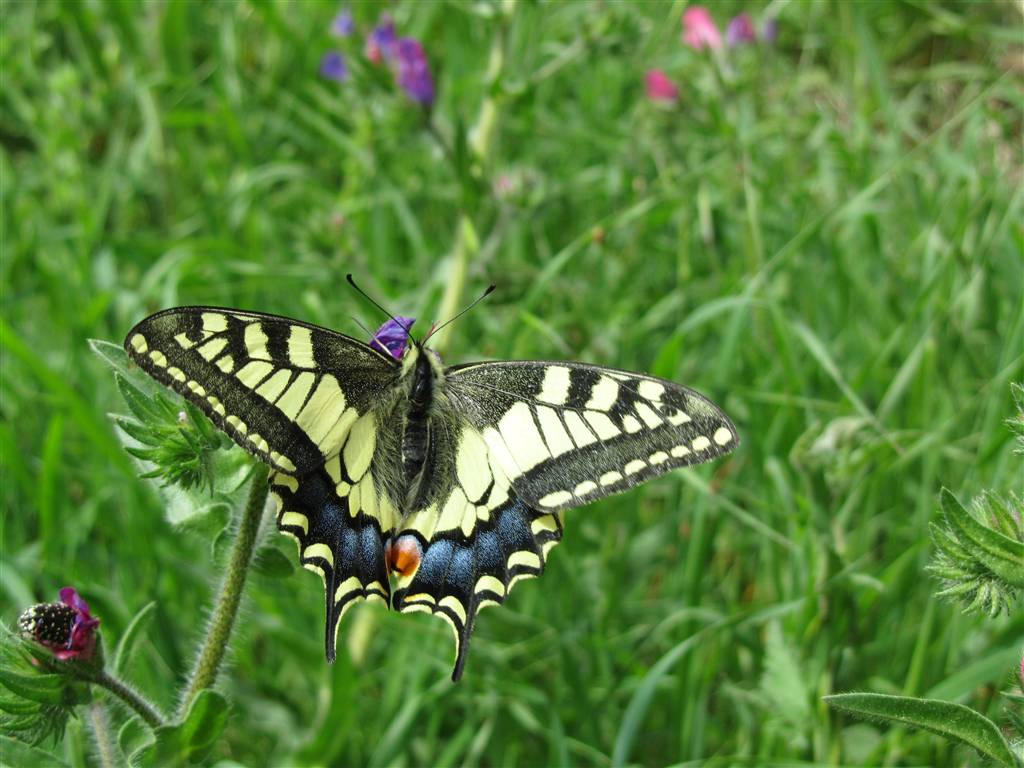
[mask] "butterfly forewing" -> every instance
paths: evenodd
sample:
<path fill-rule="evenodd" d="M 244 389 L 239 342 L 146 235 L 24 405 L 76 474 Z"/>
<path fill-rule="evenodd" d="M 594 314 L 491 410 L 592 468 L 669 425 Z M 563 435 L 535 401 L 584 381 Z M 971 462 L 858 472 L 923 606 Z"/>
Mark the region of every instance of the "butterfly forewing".
<path fill-rule="evenodd" d="M 735 449 L 737 441 L 736 429 L 726 415 L 703 395 L 669 381 L 610 368 L 575 363 L 510 361 L 459 366 L 448 370 L 448 393 L 460 413 L 479 429 L 491 453 L 506 473 L 517 494 L 529 504 L 548 511 L 560 511 L 629 489 L 643 481 L 677 467 L 704 462 Z"/>
<path fill-rule="evenodd" d="M 169 386 L 198 406 L 240 445 L 277 470 L 298 476 L 310 471 L 338 452 L 354 422 L 369 410 L 397 380 L 398 363 L 358 341 L 329 330 L 270 315 L 202 307 L 183 307 L 155 314 L 139 323 L 128 335 L 125 346 L 131 358 L 156 379 Z"/>

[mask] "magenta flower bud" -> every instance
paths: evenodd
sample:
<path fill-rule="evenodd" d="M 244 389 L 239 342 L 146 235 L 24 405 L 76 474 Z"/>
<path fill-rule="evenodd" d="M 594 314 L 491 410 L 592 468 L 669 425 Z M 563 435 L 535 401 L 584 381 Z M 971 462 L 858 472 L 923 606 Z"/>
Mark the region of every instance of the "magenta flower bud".
<path fill-rule="evenodd" d="M 684 43 L 695 50 L 700 51 L 708 48 L 713 50 L 722 48 L 723 43 L 721 35 L 708 9 L 703 6 L 692 6 L 684 11 L 682 18 L 683 33 L 682 38 Z"/>
<path fill-rule="evenodd" d="M 673 103 L 678 100 L 679 92 L 678 88 L 662 69 L 652 69 L 647 72 L 645 76 L 645 88 L 647 97 L 654 102 L 667 103 Z"/>
<path fill-rule="evenodd" d="M 756 42 L 757 37 L 753 20 L 749 13 L 744 12 L 732 18 L 727 27 L 726 36 L 726 40 L 729 47 L 734 47 L 739 45 L 752 43 Z"/>
<path fill-rule="evenodd" d="M 55 657 L 59 660 L 79 659 L 87 660 L 92 657 L 96 643 L 95 629 L 101 621 L 91 616 L 88 605 L 71 586 L 60 590 L 60 602 L 37 604 L 24 611 L 19 618 L 18 623 L 21 633 L 53 651 Z"/>

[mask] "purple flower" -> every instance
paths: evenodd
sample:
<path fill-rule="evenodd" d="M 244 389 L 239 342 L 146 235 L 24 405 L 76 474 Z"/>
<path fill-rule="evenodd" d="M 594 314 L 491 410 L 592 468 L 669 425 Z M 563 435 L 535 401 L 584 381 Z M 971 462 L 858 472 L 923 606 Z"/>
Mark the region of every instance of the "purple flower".
<path fill-rule="evenodd" d="M 710 13 L 706 7 L 697 5 L 687 8 L 684 12 L 681 20 L 683 28 L 683 42 L 695 50 L 699 51 L 709 48 L 713 50 L 721 48 L 723 43 L 720 33 Z"/>
<path fill-rule="evenodd" d="M 770 44 L 775 42 L 777 38 L 778 27 L 777 22 L 774 18 L 768 18 L 763 21 L 761 35 L 763 41 Z"/>
<path fill-rule="evenodd" d="M 95 628 L 100 624 L 99 619 L 92 617 L 87 603 L 71 586 L 60 590 L 60 602 L 36 604 L 22 613 L 18 621 L 20 631 L 40 644 L 51 649 L 58 660 L 82 659 L 87 661 L 95 651 L 96 639 Z"/>
<path fill-rule="evenodd" d="M 420 42 L 412 38 L 401 38 L 397 44 L 397 79 L 400 86 L 413 101 L 428 107 L 433 104 L 435 96 L 434 84 L 427 59 Z"/>
<path fill-rule="evenodd" d="M 390 17 L 385 15 L 369 35 L 366 44 L 366 55 L 373 63 L 379 63 L 383 60 L 390 61 L 395 57 L 395 51 L 398 41 L 393 21 Z"/>
<path fill-rule="evenodd" d="M 662 69 L 652 69 L 647 72 L 645 76 L 645 88 L 647 97 L 654 102 L 665 103 L 673 103 L 678 99 L 679 93 L 678 88 Z"/>
<path fill-rule="evenodd" d="M 346 38 L 352 35 L 355 30 L 354 20 L 351 12 L 347 8 L 339 11 L 332 21 L 330 28 L 330 32 L 333 36 L 341 38 Z"/>
<path fill-rule="evenodd" d="M 398 360 L 402 359 L 408 342 L 410 330 L 416 318 L 397 316 L 383 324 L 372 337 L 370 341 L 370 346 L 385 351 Z"/>
<path fill-rule="evenodd" d="M 757 37 L 753 20 L 749 13 L 743 12 L 731 19 L 727 27 L 726 36 L 726 40 L 729 47 L 756 42 Z"/>
<path fill-rule="evenodd" d="M 334 51 L 330 51 L 322 56 L 320 67 L 320 75 L 325 78 L 339 82 L 343 82 L 347 80 L 349 75 L 347 65 L 344 57 L 341 53 Z"/>

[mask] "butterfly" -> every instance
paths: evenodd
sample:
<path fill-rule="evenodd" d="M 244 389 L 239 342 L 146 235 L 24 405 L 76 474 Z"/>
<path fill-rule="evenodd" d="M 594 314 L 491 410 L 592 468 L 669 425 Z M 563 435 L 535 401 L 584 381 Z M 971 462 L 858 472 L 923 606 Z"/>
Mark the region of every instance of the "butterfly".
<path fill-rule="evenodd" d="M 368 343 L 325 328 L 274 315 L 213 307 L 185 306 L 161 311 L 139 322 L 126 337 L 125 350 L 144 371 L 197 406 L 234 441 L 270 467 L 269 481 L 279 530 L 297 540 L 300 562 L 323 577 L 326 600 L 325 656 L 334 661 L 338 621 L 358 601 L 379 601 L 400 612 L 426 612 L 446 620 L 456 635 L 453 680 L 461 678 L 476 617 L 482 607 L 503 603 L 518 580 L 541 575 L 552 547 L 562 538 L 561 512 L 628 489 L 675 468 L 713 460 L 738 446 L 737 430 L 720 408 L 696 391 L 659 378 L 606 367 L 571 362 L 504 361 L 445 366 L 435 352 L 409 334 L 413 318 L 392 317 Z"/>

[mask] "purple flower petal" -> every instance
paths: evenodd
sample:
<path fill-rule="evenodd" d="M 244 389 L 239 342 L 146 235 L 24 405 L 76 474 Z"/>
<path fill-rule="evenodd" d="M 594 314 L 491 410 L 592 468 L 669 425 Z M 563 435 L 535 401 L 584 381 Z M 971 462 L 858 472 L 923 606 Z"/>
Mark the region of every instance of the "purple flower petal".
<path fill-rule="evenodd" d="M 366 56 L 375 63 L 394 60 L 398 39 L 392 19 L 385 15 L 378 24 L 371 32 L 366 43 Z"/>
<path fill-rule="evenodd" d="M 348 78 L 348 68 L 344 57 L 341 53 L 334 51 L 330 51 L 322 56 L 320 67 L 320 75 L 325 78 L 339 82 L 345 82 Z"/>
<path fill-rule="evenodd" d="M 330 28 L 330 32 L 333 36 L 341 38 L 346 38 L 352 35 L 355 30 L 354 20 L 351 11 L 347 9 L 343 9 L 333 18 Z"/>
<path fill-rule="evenodd" d="M 411 317 L 396 316 L 383 324 L 377 331 L 370 340 L 370 346 L 385 351 L 398 360 L 402 359 L 408 342 L 410 330 L 416 319 Z"/>
<path fill-rule="evenodd" d="M 777 38 L 778 28 L 777 21 L 773 18 L 768 18 L 763 21 L 761 35 L 763 41 L 770 44 L 775 42 Z"/>
<path fill-rule="evenodd" d="M 434 103 L 435 93 L 434 84 L 427 59 L 422 46 L 420 42 L 412 38 L 401 38 L 397 44 L 397 76 L 399 85 L 412 100 L 425 106 L 430 106 Z"/>
<path fill-rule="evenodd" d="M 732 18 L 728 25 L 726 35 L 726 40 L 729 47 L 756 42 L 757 38 L 753 20 L 749 13 L 744 12 Z"/>

